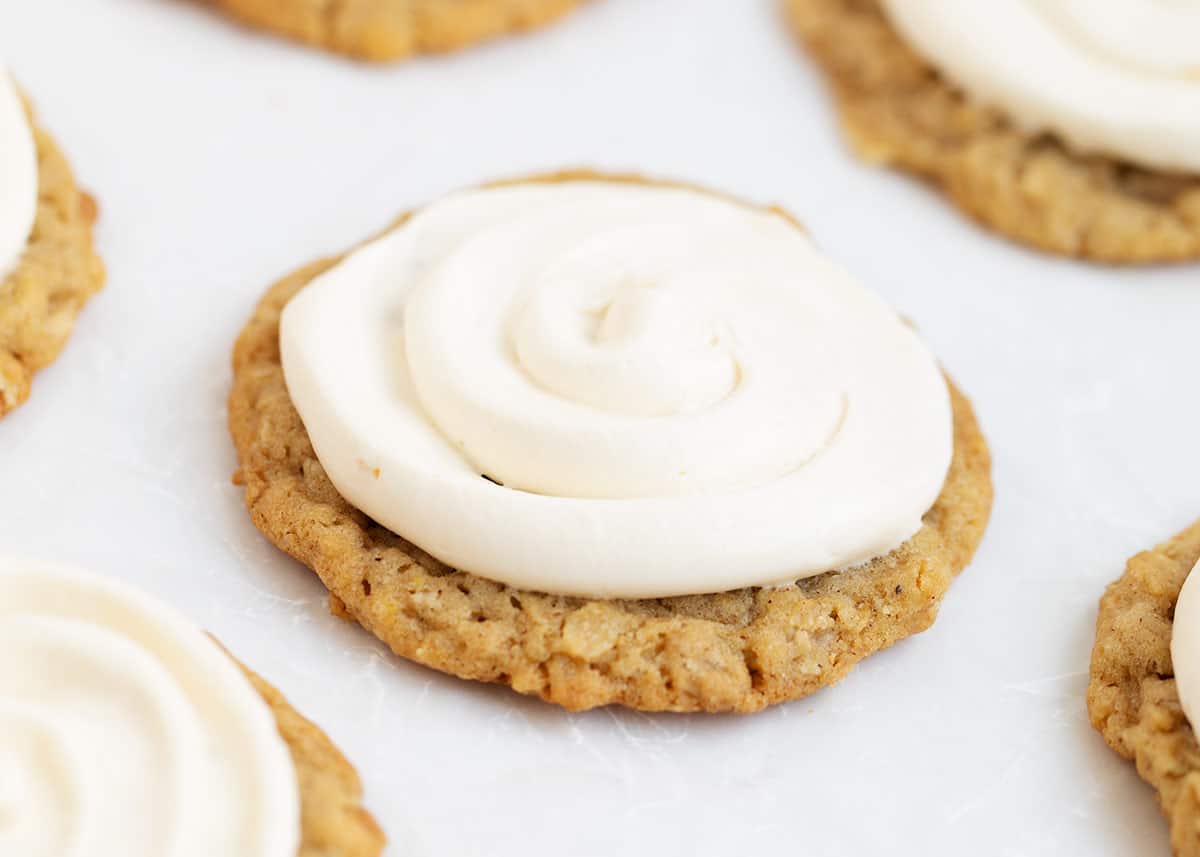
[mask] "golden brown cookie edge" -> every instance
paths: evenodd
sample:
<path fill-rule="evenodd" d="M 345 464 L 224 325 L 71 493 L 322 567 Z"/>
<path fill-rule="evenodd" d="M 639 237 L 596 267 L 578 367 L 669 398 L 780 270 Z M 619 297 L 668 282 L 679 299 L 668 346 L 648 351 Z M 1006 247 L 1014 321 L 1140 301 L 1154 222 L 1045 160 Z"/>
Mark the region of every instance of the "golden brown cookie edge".
<path fill-rule="evenodd" d="M 875 0 L 781 0 L 788 23 L 823 70 L 835 95 L 843 130 L 854 151 L 866 161 L 898 167 L 931 182 L 971 217 L 1009 238 L 1051 253 L 1113 264 L 1176 262 L 1200 258 L 1200 176 L 1174 175 L 1139 168 L 1112 158 L 1076 155 L 1047 135 L 1033 135 L 1015 128 L 1001 113 L 971 103 L 900 39 Z"/>
<path fill-rule="evenodd" d="M 0 419 L 28 399 L 35 374 L 58 358 L 73 329 L 75 320 L 89 298 L 104 286 L 104 267 L 94 250 L 91 230 L 97 214 L 95 200 L 78 189 L 67 161 L 49 134 L 39 126 L 27 102 L 26 111 L 35 142 L 38 162 L 38 205 L 33 229 L 17 267 L 0 281 Z"/>
<path fill-rule="evenodd" d="M 254 689 L 268 706 L 291 756 L 297 775 L 301 808 L 301 844 L 297 857 L 379 857 L 387 840 L 373 817 L 362 805 L 362 786 L 356 770 L 322 729 L 299 713 L 276 688 L 237 659 L 233 658 Z"/>
<path fill-rule="evenodd" d="M 952 578 L 967 564 L 982 535 L 991 507 L 990 456 L 968 400 L 951 384 L 955 426 L 954 458 L 943 490 L 918 533 L 901 548 L 859 569 L 807 579 L 792 587 L 640 601 L 599 601 L 520 591 L 445 566 L 347 504 L 325 477 L 287 392 L 278 355 L 278 318 L 284 304 L 307 282 L 338 259 L 314 262 L 275 284 L 261 302 L 236 345 L 228 421 L 241 464 L 237 476 L 254 523 L 273 543 L 315 571 L 331 592 L 334 608 L 376 634 L 397 654 L 460 677 L 503 684 L 574 710 L 614 703 L 647 710 L 747 712 L 806 695 L 843 677 L 858 660 L 928 627 Z M 605 178 L 589 172 L 565 172 L 530 180 Z"/>
<path fill-rule="evenodd" d="M 211 4 L 244 23 L 322 49 L 366 61 L 389 62 L 422 54 L 451 52 L 484 41 L 545 26 L 574 9 L 583 0 L 464 0 L 452 4 L 431 0 L 340 0 L 336 4 L 320 0 L 208 0 Z"/>

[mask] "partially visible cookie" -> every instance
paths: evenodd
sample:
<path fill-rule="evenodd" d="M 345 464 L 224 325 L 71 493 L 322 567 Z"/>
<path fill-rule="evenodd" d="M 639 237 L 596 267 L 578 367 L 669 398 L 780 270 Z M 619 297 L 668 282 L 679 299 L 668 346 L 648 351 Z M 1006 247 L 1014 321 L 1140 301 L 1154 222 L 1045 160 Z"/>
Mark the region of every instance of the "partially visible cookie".
<path fill-rule="evenodd" d="M 997 111 L 972 102 L 902 40 L 875 0 L 785 0 L 786 15 L 792 27 L 827 74 L 837 99 L 845 135 L 863 159 L 905 169 L 931 181 L 968 214 L 1011 238 L 1054 253 L 1114 263 L 1139 263 L 1200 258 L 1200 176 L 1159 172 L 1104 156 L 1084 156 L 1069 150 L 1052 135 L 1026 133 Z"/>
<path fill-rule="evenodd" d="M 1160 807 L 1170 823 L 1172 846 L 1177 857 L 1200 856 L 1200 748 L 1194 730 L 1183 711 L 1175 683 L 1171 652 L 1174 609 L 1182 586 L 1200 557 L 1200 521 L 1170 540 L 1129 560 L 1123 575 L 1108 587 L 1100 603 L 1086 702 L 1092 724 L 1113 750 L 1135 762 L 1139 775 L 1157 790 Z"/>
<path fill-rule="evenodd" d="M 208 0 L 216 6 L 249 24 L 331 51 L 370 61 L 390 61 L 421 54 L 456 50 L 481 41 L 546 25 L 575 7 L 581 0 L 337 0 Z"/>
<path fill-rule="evenodd" d="M 92 245 L 92 227 L 98 213 L 95 201 L 77 187 L 68 164 L 48 133 L 35 123 L 32 110 L 27 111 L 36 146 L 38 167 L 38 196 L 36 218 L 24 252 L 14 270 L 0 280 L 0 418 L 28 399 L 34 374 L 54 361 L 64 346 L 86 301 L 104 285 L 104 268 Z"/>
<path fill-rule="evenodd" d="M 297 857 L 375 857 L 382 853 L 386 840 L 374 819 L 362 805 L 362 786 L 356 770 L 321 729 L 296 711 L 282 694 L 258 675 L 239 663 L 240 667 L 257 692 L 269 706 L 295 766 L 300 788 L 301 814 L 301 845 Z"/>
<path fill-rule="evenodd" d="M 234 480 L 245 487 L 245 501 L 254 523 L 273 543 L 313 570 L 330 591 L 332 611 L 361 624 L 402 656 L 463 678 L 499 683 L 575 710 L 615 703 L 646 710 L 750 712 L 811 693 L 844 677 L 859 660 L 929 626 L 953 577 L 967 565 L 984 531 L 991 505 L 990 455 L 968 400 L 951 385 L 954 454 L 942 490 L 919 531 L 901 547 L 857 569 L 819 575 L 779 589 L 754 587 L 713 594 L 637 600 L 607 600 L 563 596 L 514 588 L 446 565 L 366 516 L 339 494 L 320 463 L 285 382 L 279 343 L 280 316 L 287 303 L 338 258 L 310 263 L 272 286 L 238 339 L 233 358 L 234 380 L 229 400 L 229 424 L 241 466 Z M 595 176 L 568 173 L 542 180 L 564 181 Z"/>
<path fill-rule="evenodd" d="M 19 558 L 0 557 L 0 754 L 5 788 L 0 854 L 49 857 L 66 854 L 201 857 L 378 857 L 385 837 L 362 805 L 362 788 L 354 768 L 319 728 L 299 714 L 276 689 L 245 667 L 180 612 L 126 584 L 84 570 Z"/>

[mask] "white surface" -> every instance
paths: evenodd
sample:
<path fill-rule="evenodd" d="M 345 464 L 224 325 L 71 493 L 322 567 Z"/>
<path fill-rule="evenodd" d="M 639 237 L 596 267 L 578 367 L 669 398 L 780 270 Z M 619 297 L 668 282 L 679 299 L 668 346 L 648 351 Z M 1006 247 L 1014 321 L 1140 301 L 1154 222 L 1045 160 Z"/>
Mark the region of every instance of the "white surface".
<path fill-rule="evenodd" d="M 773 0 L 602 0 L 546 32 L 454 57 L 377 70 L 243 33 L 190 3 L 165 0 L 42 0 L 0 3 L 0 47 L 102 208 L 98 240 L 111 274 L 58 363 L 38 377 L 31 402 L 0 424 L 0 522 L 3 550 L 80 563 L 134 582 L 180 606 L 282 689 L 338 742 L 363 773 L 368 801 L 400 855 L 608 855 L 637 837 L 631 852 L 673 855 L 751 853 L 1087 855 L 1169 854 L 1165 829 L 1149 791 L 1087 725 L 1083 698 L 1097 599 L 1129 555 L 1176 532 L 1200 514 L 1195 462 L 1200 267 L 1118 272 L 1033 255 L 981 232 L 917 183 L 854 163 L 837 138 L 829 102 L 812 67 L 781 28 Z M 978 558 L 951 590 L 934 629 L 867 661 L 836 689 L 750 717 L 653 716 L 607 710 L 575 716 L 505 690 L 460 682 L 392 658 L 365 633 L 328 615 L 318 581 L 257 535 L 229 478 L 235 459 L 224 425 L 231 341 L 274 276 L 366 236 L 407 206 L 471 182 L 575 163 L 679 177 L 792 208 L 826 248 L 911 317 L 975 402 L 995 455 L 996 511 Z"/>

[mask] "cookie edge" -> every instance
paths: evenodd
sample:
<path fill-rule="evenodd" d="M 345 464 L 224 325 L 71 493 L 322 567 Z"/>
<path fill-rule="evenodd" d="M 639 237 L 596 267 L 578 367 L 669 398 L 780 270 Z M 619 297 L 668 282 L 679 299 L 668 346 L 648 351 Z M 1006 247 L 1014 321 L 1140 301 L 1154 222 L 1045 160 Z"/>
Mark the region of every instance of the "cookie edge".
<path fill-rule="evenodd" d="M 1155 789 L 1161 811 L 1170 824 L 1173 850 L 1179 857 L 1200 855 L 1200 744 L 1183 712 L 1175 685 L 1170 646 L 1174 607 L 1183 584 L 1200 557 L 1200 520 L 1170 539 L 1129 559 L 1121 577 L 1107 586 L 1099 605 L 1086 700 L 1090 723 L 1116 753 L 1134 762 L 1139 776 Z M 1123 635 L 1137 634 L 1136 650 L 1120 645 Z"/>
<path fill-rule="evenodd" d="M 374 818 L 362 804 L 363 790 L 357 770 L 321 728 L 298 712 L 280 691 L 236 658 L 229 655 L 271 712 L 280 736 L 286 744 L 296 771 L 300 792 L 301 814 L 301 844 L 297 857 L 378 857 L 385 847 L 386 838 Z"/>
<path fill-rule="evenodd" d="M 1109 157 L 1076 155 L 1051 135 L 1023 133 L 998 111 L 972 104 L 901 39 L 873 0 L 781 0 L 786 24 L 819 65 L 833 93 L 843 135 L 860 160 L 896 168 L 929 182 L 966 215 L 990 230 L 1020 244 L 1052 254 L 1115 265 L 1178 263 L 1200 259 L 1200 177 L 1154 171 Z M 892 58 L 886 73 L 864 73 L 861 57 L 867 54 Z M 1000 161 L 1019 162 L 1011 155 L 1018 149 L 1025 153 L 1020 170 L 1008 174 L 994 168 Z M 991 148 L 951 150 L 958 142 L 972 136 L 987 142 Z M 928 107 L 932 97 L 945 103 L 944 116 L 934 119 Z M 901 120 L 900 99 L 912 98 L 915 108 Z M 862 39 L 851 51 L 839 42 L 848 38 Z M 1156 186 L 1166 183 L 1179 187 L 1169 193 Z M 1155 200 L 1154 196 L 1171 196 L 1170 205 Z"/>
<path fill-rule="evenodd" d="M 295 0 L 285 6 L 285 0 L 208 0 L 215 8 L 248 27 L 270 32 L 299 43 L 361 61 L 385 64 L 427 54 L 449 53 L 505 36 L 520 34 L 549 25 L 578 7 L 584 0 L 474 0 L 449 11 L 415 0 L 393 0 L 386 10 L 375 1 L 347 0 L 317 8 Z"/>

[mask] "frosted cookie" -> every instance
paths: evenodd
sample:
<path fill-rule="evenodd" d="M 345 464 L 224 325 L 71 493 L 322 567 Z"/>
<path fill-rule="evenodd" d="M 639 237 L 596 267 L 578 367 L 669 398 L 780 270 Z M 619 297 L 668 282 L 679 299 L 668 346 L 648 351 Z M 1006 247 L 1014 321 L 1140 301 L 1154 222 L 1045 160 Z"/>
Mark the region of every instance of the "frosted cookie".
<path fill-rule="evenodd" d="M 362 805 L 358 775 L 323 732 L 296 712 L 274 688 L 230 658 L 213 640 L 169 607 L 123 584 L 70 568 L 0 558 L 0 853 L 30 857 L 60 857 L 67 854 L 143 857 L 375 857 L 382 852 L 384 838 Z"/>
<path fill-rule="evenodd" d="M 1100 603 L 1087 699 L 1092 724 L 1116 752 L 1134 761 L 1139 775 L 1157 790 L 1160 806 L 1170 824 L 1173 849 L 1177 857 L 1200 856 L 1200 747 L 1193 724 L 1200 722 L 1200 572 L 1200 525 L 1199 521 L 1169 541 L 1130 559 L 1122 577 L 1108 587 Z"/>
<path fill-rule="evenodd" d="M 951 579 L 967 564 L 983 532 L 991 501 L 989 454 L 968 402 L 949 384 L 913 331 L 877 298 L 822 256 L 788 215 L 694 189 L 578 173 L 455 193 L 403 218 L 387 233 L 342 257 L 309 264 L 271 288 L 237 342 L 229 416 L 250 516 L 269 539 L 315 571 L 331 592 L 333 608 L 382 638 L 396 653 L 461 677 L 501 683 L 575 710 L 614 702 L 647 710 L 751 711 L 812 692 L 841 678 L 860 659 L 930 625 Z"/>
<path fill-rule="evenodd" d="M 579 4 L 580 0 L 341 0 L 335 4 L 324 0 L 210 0 L 214 5 L 245 22 L 324 49 L 371 61 L 397 60 L 417 54 L 450 51 L 505 34 L 528 30 L 550 23 Z"/>
<path fill-rule="evenodd" d="M 967 213 L 1009 237 L 1047 251 L 1115 263 L 1143 263 L 1200 258 L 1200 36 L 1200 3 L 1139 0 L 1024 0 L 1001 3 L 928 0 L 784 0 L 792 26 L 827 73 L 839 103 L 843 127 L 852 146 L 865 159 L 906 169 L 934 182 Z"/>
<path fill-rule="evenodd" d="M 10 78 L 0 63 L 0 418 L 28 399 L 34 373 L 51 363 L 62 349 L 84 304 L 103 285 L 104 268 L 93 250 L 91 230 L 97 213 L 94 201 L 76 188 L 69 166 L 47 133 L 37 126 Z"/>

